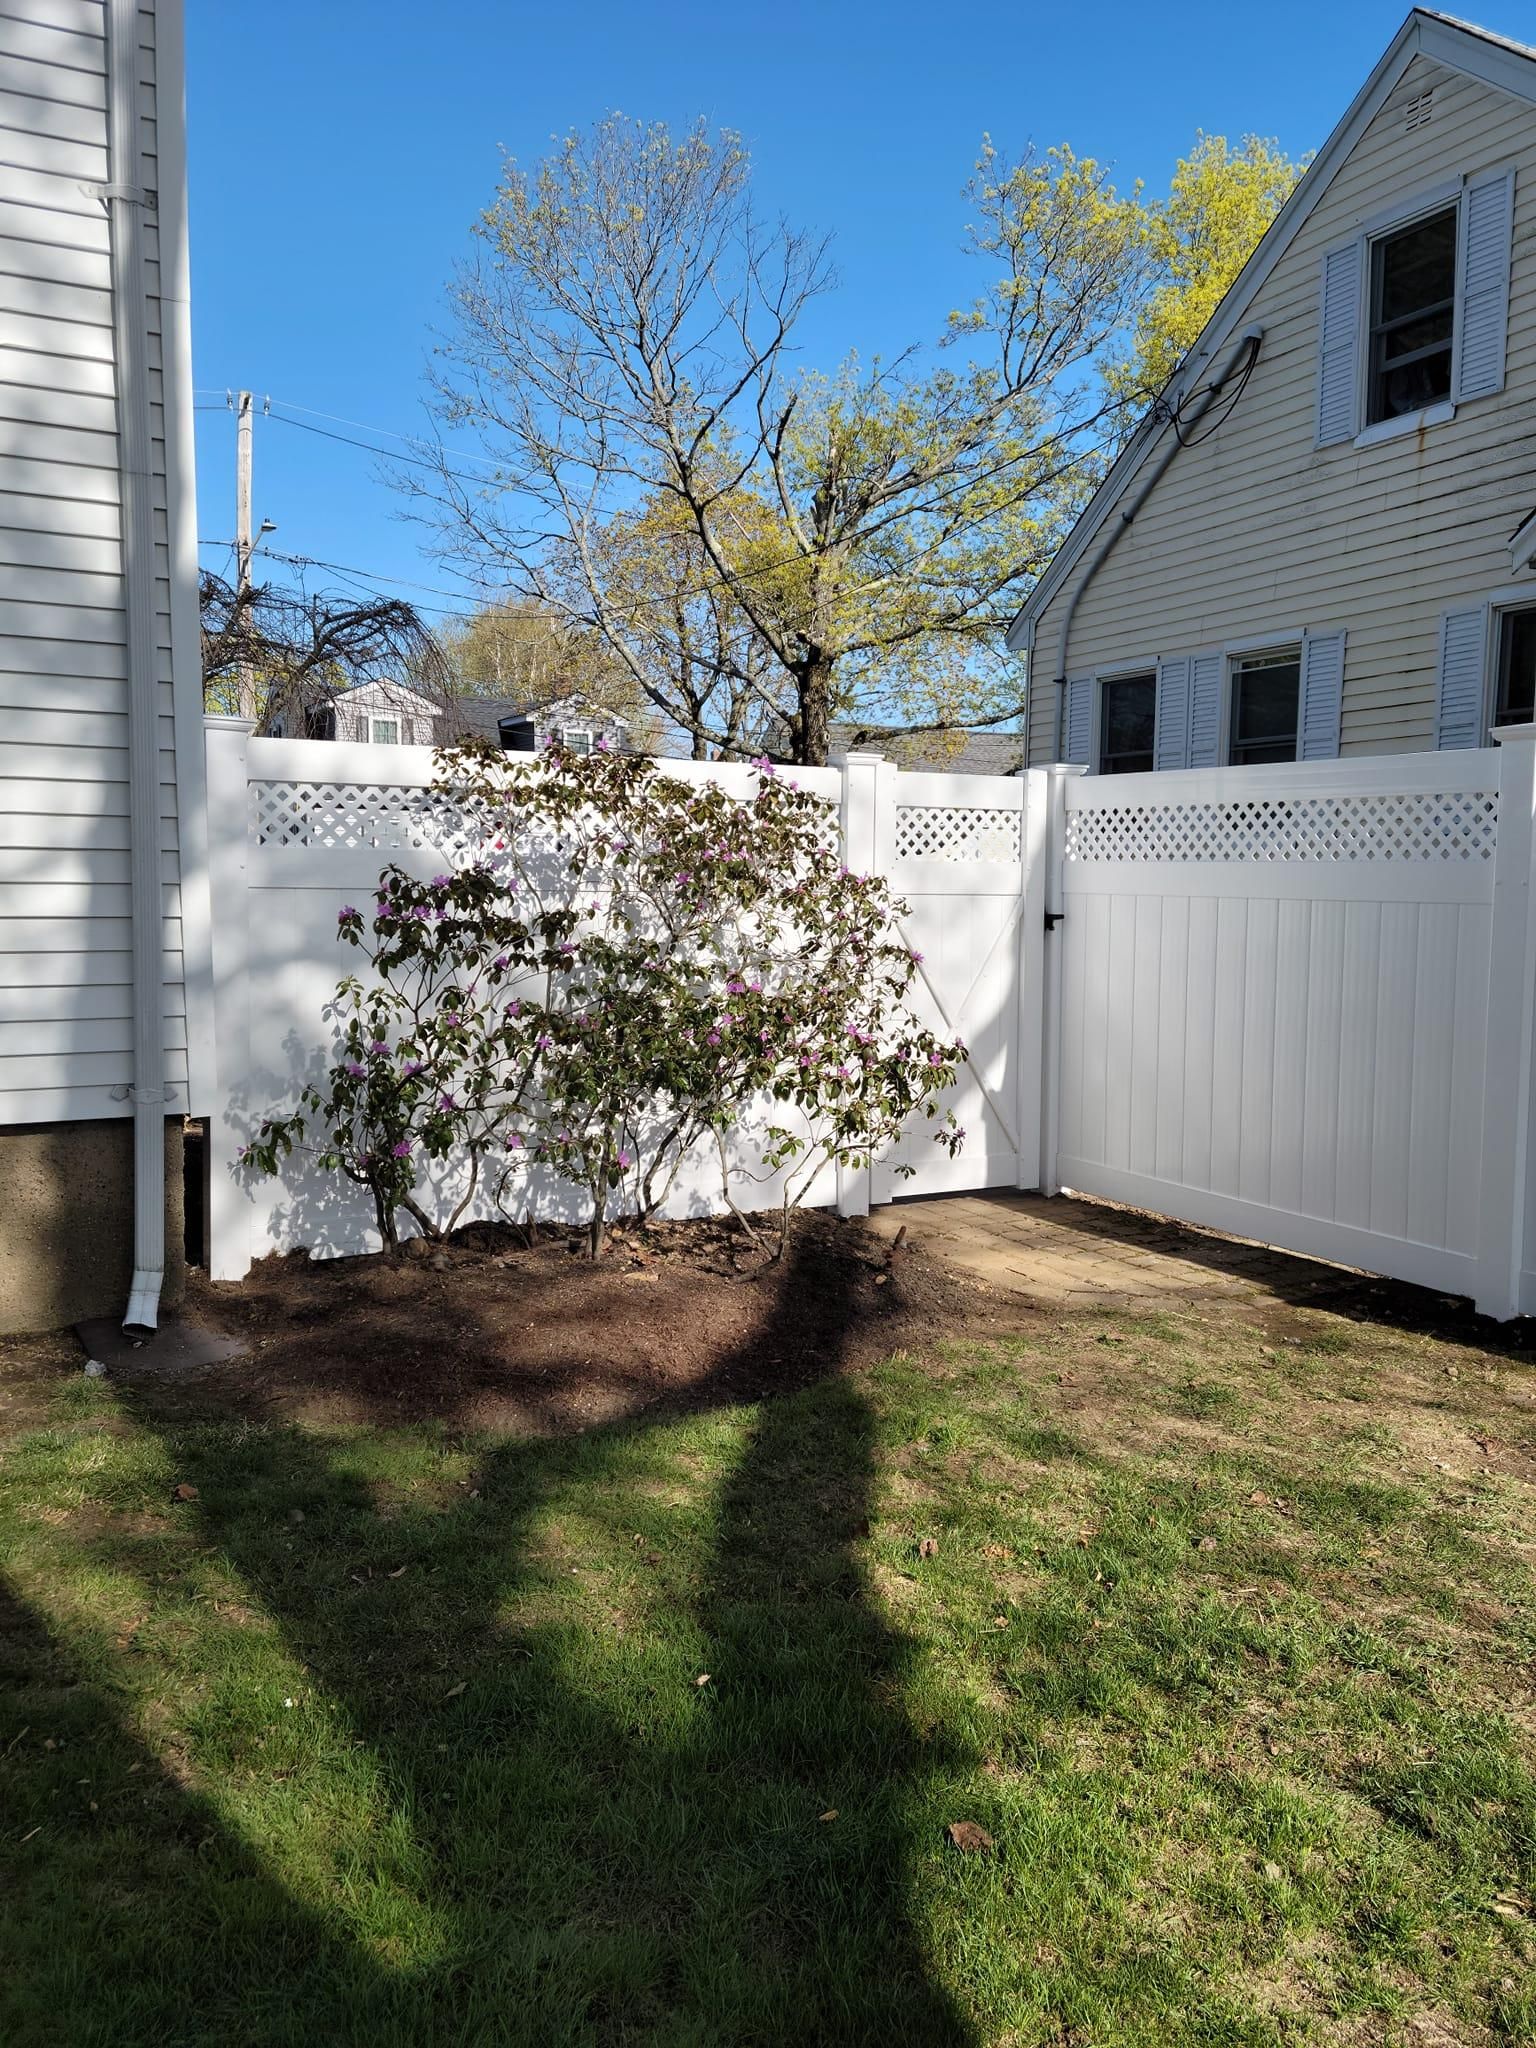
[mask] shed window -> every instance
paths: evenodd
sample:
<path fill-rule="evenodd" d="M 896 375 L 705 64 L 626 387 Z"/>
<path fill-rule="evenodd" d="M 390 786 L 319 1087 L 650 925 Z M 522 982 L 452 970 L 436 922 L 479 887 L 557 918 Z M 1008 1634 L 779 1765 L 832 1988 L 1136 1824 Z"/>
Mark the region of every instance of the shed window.
<path fill-rule="evenodd" d="M 1368 424 L 1408 415 L 1450 397 L 1456 293 L 1457 208 L 1453 206 L 1376 240 L 1371 244 Z"/>
<path fill-rule="evenodd" d="M 1536 607 L 1505 611 L 1499 615 L 1495 725 L 1518 725 L 1536 721 Z"/>
<path fill-rule="evenodd" d="M 577 728 L 567 728 L 562 731 L 562 742 L 568 750 L 578 754 L 587 754 L 592 751 L 593 735 L 591 729 Z"/>
<path fill-rule="evenodd" d="M 1300 649 L 1289 648 L 1241 657 L 1233 661 L 1232 670 L 1230 762 L 1235 765 L 1287 762 L 1297 759 L 1300 691 Z"/>
<path fill-rule="evenodd" d="M 371 722 L 371 732 L 372 742 L 376 744 L 400 744 L 400 725 L 397 719 L 374 718 Z"/>
<path fill-rule="evenodd" d="M 1100 728 L 1099 773 L 1106 774 L 1144 772 L 1152 770 L 1156 711 L 1156 682 L 1153 673 L 1111 678 L 1102 684 Z"/>

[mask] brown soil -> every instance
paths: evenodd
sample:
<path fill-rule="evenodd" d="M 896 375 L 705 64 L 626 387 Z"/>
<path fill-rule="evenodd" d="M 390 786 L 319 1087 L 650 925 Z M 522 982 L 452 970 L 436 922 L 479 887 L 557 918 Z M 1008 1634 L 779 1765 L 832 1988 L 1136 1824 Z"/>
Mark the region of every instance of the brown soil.
<path fill-rule="evenodd" d="M 440 1418 L 464 1425 L 540 1433 L 566 1432 L 652 1407 L 750 1399 L 786 1390 L 956 1327 L 968 1287 L 922 1253 L 877 1242 L 862 1224 L 812 1212 L 799 1219 L 788 1259 L 775 1263 L 731 1226 L 709 1222 L 670 1224 L 617 1235 L 601 1262 L 586 1259 L 579 1234 L 545 1229 L 531 1248 L 507 1228 L 472 1226 L 444 1248 L 313 1263 L 303 1252 L 262 1260 L 239 1285 L 216 1285 L 194 1276 L 186 1312 L 246 1341 L 247 1357 L 167 1392 L 184 1413 L 189 1402 L 332 1422 Z"/>

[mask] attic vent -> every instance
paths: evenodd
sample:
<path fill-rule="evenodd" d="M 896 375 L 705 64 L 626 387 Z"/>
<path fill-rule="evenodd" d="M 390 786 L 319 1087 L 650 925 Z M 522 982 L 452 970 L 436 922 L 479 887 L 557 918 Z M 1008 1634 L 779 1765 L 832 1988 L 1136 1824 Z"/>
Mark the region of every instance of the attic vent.
<path fill-rule="evenodd" d="M 1404 125 L 1405 132 L 1411 132 L 1427 124 L 1432 117 L 1434 95 L 1433 88 L 1428 88 L 1406 103 Z"/>

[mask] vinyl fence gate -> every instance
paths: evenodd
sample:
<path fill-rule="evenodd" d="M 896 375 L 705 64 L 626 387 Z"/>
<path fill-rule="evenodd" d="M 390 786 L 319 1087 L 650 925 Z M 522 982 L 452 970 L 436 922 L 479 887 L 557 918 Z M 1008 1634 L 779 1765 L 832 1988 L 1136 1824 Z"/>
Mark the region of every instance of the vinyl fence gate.
<path fill-rule="evenodd" d="M 951 1160 L 921 1122 L 871 1171 L 830 1176 L 816 1195 L 852 1214 L 899 1195 L 1001 1187 L 1077 1190 L 1463 1295 L 1497 1316 L 1536 1310 L 1536 1159 L 1529 1141 L 1536 985 L 1536 727 L 1519 727 L 1485 750 L 1110 777 L 1057 766 L 1007 778 L 913 773 L 861 753 L 801 778 L 837 806 L 848 865 L 887 876 L 909 906 L 901 931 L 920 960 L 915 999 L 927 1022 L 964 1037 L 970 1056 L 951 1102 L 967 1140 Z M 305 1242 L 322 1253 L 365 1249 L 371 1219 L 335 1187 L 254 1183 L 238 1170 L 238 1145 L 325 1055 L 323 1008 L 340 970 L 334 916 L 393 859 L 428 873 L 467 852 L 434 806 L 429 750 L 254 738 L 239 721 L 208 721 L 219 1099 L 210 1126 L 212 1271 L 235 1279 L 263 1252 Z M 676 773 L 749 786 L 750 769 L 669 764 Z M 702 1190 L 684 1184 L 678 1199 L 697 1210 Z"/>

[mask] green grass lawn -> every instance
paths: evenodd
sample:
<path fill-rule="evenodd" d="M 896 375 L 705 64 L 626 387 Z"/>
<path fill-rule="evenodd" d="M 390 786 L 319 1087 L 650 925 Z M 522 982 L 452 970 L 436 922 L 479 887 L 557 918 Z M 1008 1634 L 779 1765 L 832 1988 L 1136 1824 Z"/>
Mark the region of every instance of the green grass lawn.
<path fill-rule="evenodd" d="M 650 2044 L 1486 2042 L 1536 2038 L 1533 1521 L 1536 1376 L 1528 1366 L 1411 1333 L 1285 1310 L 1286 1339 L 1241 1316 L 1024 1317 L 1019 1333 L 907 1355 L 778 1400 L 522 1443 L 431 1427 L 325 1430 L 247 1420 L 170 1421 L 58 1360 L 47 1403 L 0 1459 L 0 1554 L 9 1591 L 0 1641 L 0 2042 L 30 2044 Z M 984 1827 L 994 1848 L 961 1855 L 944 1833 L 958 1819 Z"/>

